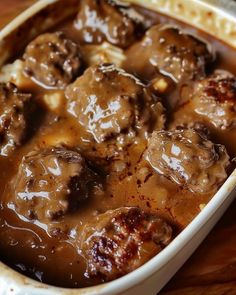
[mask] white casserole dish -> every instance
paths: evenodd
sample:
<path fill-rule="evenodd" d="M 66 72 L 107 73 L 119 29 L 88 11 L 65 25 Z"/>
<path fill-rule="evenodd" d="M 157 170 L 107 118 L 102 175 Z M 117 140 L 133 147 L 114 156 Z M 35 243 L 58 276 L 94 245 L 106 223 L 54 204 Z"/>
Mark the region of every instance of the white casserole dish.
<path fill-rule="evenodd" d="M 174 241 L 159 254 L 137 270 L 121 278 L 109 283 L 93 287 L 80 289 L 66 289 L 54 287 L 39 283 L 20 274 L 0 262 L 0 295 L 6 295 L 10 294 L 21 295 L 104 295 L 112 294 L 133 295 L 155 295 L 167 282 L 182 265 L 198 246 L 222 215 L 233 200 L 236 195 L 236 169 L 212 199 L 196 218 L 176 237 Z M 225 1 L 181 0 L 132 0 L 128 2 L 136 3 L 179 19 L 189 24 L 202 29 L 221 39 L 236 49 L 236 3 Z M 15 19 L 0 32 L 0 65 L 2 65 L 11 57 L 24 46 L 33 38 L 40 33 L 48 29 L 55 24 L 76 12 L 78 0 L 41 0 Z M 227 12 L 225 3 L 230 7 L 230 12 Z M 22 35 L 24 35 L 24 40 L 25 44 L 22 43 Z M 220 4 L 224 5 L 224 9 L 220 8 Z"/>

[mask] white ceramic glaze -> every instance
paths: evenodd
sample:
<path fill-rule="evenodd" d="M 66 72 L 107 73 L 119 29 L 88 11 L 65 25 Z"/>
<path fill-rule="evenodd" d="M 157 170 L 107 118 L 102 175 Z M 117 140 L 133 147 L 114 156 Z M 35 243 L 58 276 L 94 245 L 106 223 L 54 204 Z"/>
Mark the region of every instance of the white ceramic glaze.
<path fill-rule="evenodd" d="M 58 288 L 39 283 L 20 274 L 14 271 L 0 262 L 0 295 L 100 295 L 113 295 L 117 294 L 128 295 L 156 295 L 157 293 L 183 264 L 199 245 L 219 219 L 233 200 L 236 194 L 236 169 L 212 199 L 198 215 L 163 251 L 137 270 L 121 278 L 109 283 L 93 287 L 80 289 L 68 289 Z M 132 0 L 128 2 L 134 2 L 177 18 L 202 29 L 220 38 L 236 48 L 236 10 L 234 4 L 230 5 L 230 13 L 216 6 L 216 2 L 219 4 L 229 3 L 229 1 L 211 0 L 207 1 L 195 0 Z M 15 52 L 11 50 L 6 51 L 9 45 L 14 39 L 16 35 L 14 33 L 18 28 L 22 28 L 27 31 L 27 26 L 23 26 L 34 14 L 37 18 L 38 13 L 49 5 L 64 5 L 62 12 L 48 20 L 39 29 L 31 28 L 29 32 L 31 38 L 50 27 L 54 23 L 59 21 L 76 11 L 76 0 L 41 0 L 17 18 L 4 29 L 0 33 L 0 64 L 2 64 Z"/>

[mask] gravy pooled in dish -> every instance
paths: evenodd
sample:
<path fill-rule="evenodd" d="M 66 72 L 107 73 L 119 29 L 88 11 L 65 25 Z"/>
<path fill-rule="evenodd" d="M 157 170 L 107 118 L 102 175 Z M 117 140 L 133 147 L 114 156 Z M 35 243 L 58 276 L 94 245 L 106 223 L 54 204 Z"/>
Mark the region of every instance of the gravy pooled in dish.
<path fill-rule="evenodd" d="M 43 33 L 28 44 L 22 54 L 14 61 L 2 67 L 0 71 L 0 182 L 2 189 L 0 195 L 0 260 L 22 273 L 42 282 L 58 286 L 74 288 L 90 286 L 116 279 L 138 268 L 165 248 L 198 214 L 222 185 L 235 166 L 236 146 L 236 63 L 233 50 L 215 39 L 191 27 L 143 8 L 112 0 L 83 0 L 79 6 L 73 18 L 61 23 L 52 31 Z"/>

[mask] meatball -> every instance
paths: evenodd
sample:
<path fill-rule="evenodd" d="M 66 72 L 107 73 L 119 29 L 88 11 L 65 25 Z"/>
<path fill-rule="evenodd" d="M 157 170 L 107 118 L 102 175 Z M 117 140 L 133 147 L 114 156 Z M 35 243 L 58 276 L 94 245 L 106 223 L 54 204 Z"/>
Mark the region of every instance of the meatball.
<path fill-rule="evenodd" d="M 63 33 L 59 32 L 54 33 L 46 33 L 39 36 L 29 44 L 26 48 L 24 56 L 25 62 L 25 73 L 31 77 L 39 83 L 47 87 L 54 88 L 63 88 L 70 83 L 77 77 L 80 72 L 81 68 L 81 58 L 80 49 L 77 44 L 66 38 Z"/>
<path fill-rule="evenodd" d="M 29 219 L 45 222 L 56 220 L 62 217 L 66 214 L 75 211 L 80 205 L 97 191 L 96 187 L 100 186 L 97 174 L 89 168 L 84 159 L 79 153 L 63 148 L 52 148 L 31 152 L 23 158 L 19 168 L 17 176 L 13 179 L 13 183 L 15 198 L 16 211 L 22 215 Z"/>
<path fill-rule="evenodd" d="M 172 78 L 176 82 L 183 80 L 189 80 L 201 77 L 205 75 L 205 66 L 213 59 L 209 52 L 206 44 L 192 36 L 184 33 L 178 28 L 165 25 L 157 25 L 150 28 L 146 33 L 144 37 L 141 41 L 130 48 L 127 53 L 127 61 L 124 66 L 127 71 L 136 73 L 143 78 L 153 78 L 157 71 Z"/>
<path fill-rule="evenodd" d="M 99 215 L 90 223 L 85 226 L 82 236 L 82 250 L 85 256 L 87 263 L 87 276 L 91 278 L 98 278 L 104 281 L 109 281 L 131 272 L 143 264 L 159 252 L 170 243 L 172 236 L 172 228 L 160 217 L 156 214 L 152 214 L 135 207 L 125 207 L 114 210 L 111 210 Z"/>
<path fill-rule="evenodd" d="M 113 136 L 117 136 L 121 133 L 135 133 L 142 127 L 147 130 L 155 126 L 162 128 L 164 124 L 163 112 L 163 108 L 160 102 L 155 102 L 144 86 L 139 80 L 113 65 L 107 64 L 96 66 L 92 66 L 85 71 L 84 75 L 79 78 L 72 84 L 67 87 L 66 92 L 68 112 L 73 116 L 82 127 L 84 131 L 89 132 L 98 144 L 105 141 Z"/>
<path fill-rule="evenodd" d="M 209 137 L 211 134 L 209 129 L 206 125 L 201 122 L 193 120 L 189 122 L 185 122 L 181 124 L 176 124 L 175 126 L 175 122 L 169 127 L 171 127 L 170 130 L 172 130 L 172 131 L 176 129 L 179 130 L 188 129 L 192 129 L 194 130 L 205 138 L 209 138 Z"/>
<path fill-rule="evenodd" d="M 102 43 L 103 41 L 107 41 L 114 45 L 116 45 L 123 48 L 129 46 L 133 42 L 139 33 L 143 31 L 142 27 L 143 17 L 139 14 L 126 3 L 121 1 L 107 0 L 85 0 L 81 2 L 78 15 L 76 20 L 75 25 L 78 31 L 79 37 L 81 42 L 88 43 Z"/>
<path fill-rule="evenodd" d="M 8 156 L 16 147 L 21 145 L 27 137 L 27 133 L 28 117 L 30 110 L 31 94 L 25 94 L 20 92 L 14 84 L 8 83 L 0 83 L 0 146 L 0 155 L 4 156 Z"/>
<path fill-rule="evenodd" d="M 159 174 L 164 175 L 180 185 L 186 186 L 190 191 L 198 193 L 206 193 L 214 191 L 218 188 L 218 186 L 227 178 L 226 169 L 229 164 L 229 157 L 224 146 L 213 143 L 202 134 L 192 129 L 181 129 L 183 130 L 165 131 L 154 132 L 148 143 L 148 147 L 144 155 L 146 159 L 150 164 Z"/>
<path fill-rule="evenodd" d="M 217 128 L 224 129 L 236 127 L 236 79 L 233 75 L 228 72 L 221 70 L 217 70 L 210 76 L 202 80 L 196 82 L 194 86 L 194 90 L 190 89 L 192 96 L 190 93 L 190 104 L 192 109 L 205 120 L 213 125 Z"/>

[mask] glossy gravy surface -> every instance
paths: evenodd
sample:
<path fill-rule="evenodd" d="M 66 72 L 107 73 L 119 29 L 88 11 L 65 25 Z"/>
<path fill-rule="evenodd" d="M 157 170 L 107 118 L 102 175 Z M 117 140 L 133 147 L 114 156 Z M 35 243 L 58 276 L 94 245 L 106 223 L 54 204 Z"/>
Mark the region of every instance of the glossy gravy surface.
<path fill-rule="evenodd" d="M 40 125 L 35 127 L 34 135 L 27 143 L 20 147 L 9 157 L 0 157 L 0 184 L 1 188 L 0 197 L 0 260 L 23 273 L 43 282 L 64 287 L 81 287 L 93 285 L 101 281 L 89 279 L 84 276 L 86 263 L 79 246 L 80 234 L 84 225 L 97 214 L 124 206 L 135 206 L 158 213 L 166 218 L 173 226 L 176 234 L 182 229 L 189 224 L 211 198 L 213 194 L 198 194 L 181 187 L 166 178 L 155 173 L 151 173 L 141 186 L 140 181 L 142 177 L 136 169 L 139 164 L 141 156 L 145 150 L 147 143 L 145 139 L 139 139 L 132 145 L 126 148 L 126 157 L 121 161 L 112 163 L 106 161 L 103 167 L 112 167 L 108 173 L 101 173 L 104 182 L 106 182 L 104 194 L 97 198 L 93 198 L 82 204 L 80 208 L 72 214 L 64 216 L 62 220 L 53 223 L 52 227 L 57 231 L 61 228 L 70 228 L 69 238 L 63 239 L 56 235 L 52 237 L 50 233 L 52 229 L 47 227 L 38 221 L 30 222 L 23 216 L 16 213 L 15 204 L 11 201 L 12 185 L 12 180 L 18 170 L 22 157 L 33 150 L 61 143 L 67 146 L 78 147 L 84 155 L 89 157 L 92 147 L 87 133 L 74 124 L 74 119 L 65 111 L 66 100 L 62 91 L 63 102 L 61 107 L 54 112 L 49 112 L 42 102 L 42 95 L 55 91 L 46 89 L 30 82 L 28 87 L 22 91 L 33 93 L 34 98 L 42 108 L 38 110 L 37 114 Z M 227 70 L 236 75 L 236 67 L 235 50 L 229 47 L 212 37 L 186 25 L 164 16 L 141 8 L 137 8 L 152 24 L 161 23 L 168 23 L 176 25 L 193 34 L 208 41 L 216 53 L 216 61 L 213 67 Z M 167 122 L 169 126 L 185 115 L 190 122 L 198 119 L 189 111 L 187 107 L 178 108 L 178 95 L 176 87 L 165 97 L 164 103 L 169 113 Z M 214 142 L 224 144 L 231 158 L 236 157 L 236 128 L 230 130 L 220 131 L 209 125 L 211 136 Z M 63 31 L 73 41 L 78 42 L 72 19 L 54 29 Z M 236 164 L 231 164 L 228 173 L 233 170 Z M 125 166 L 124 173 L 115 173 Z"/>

